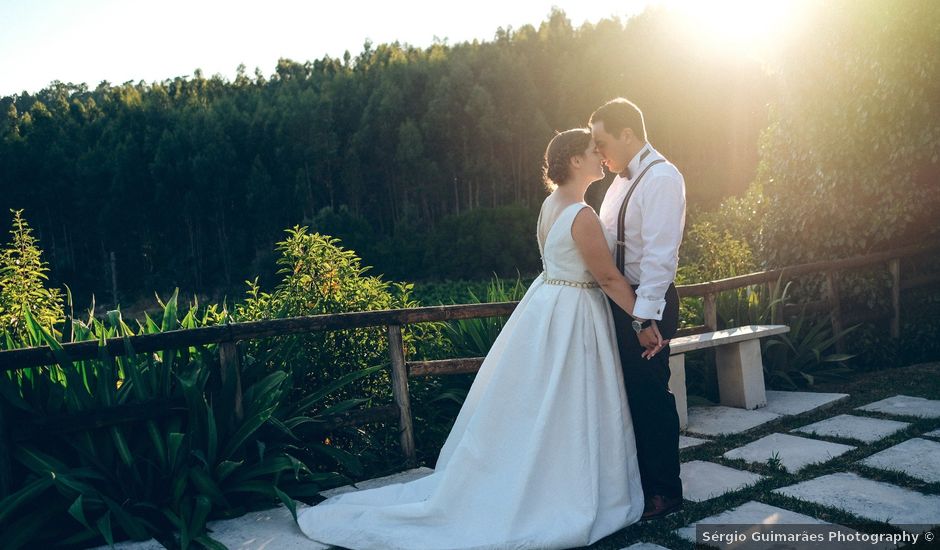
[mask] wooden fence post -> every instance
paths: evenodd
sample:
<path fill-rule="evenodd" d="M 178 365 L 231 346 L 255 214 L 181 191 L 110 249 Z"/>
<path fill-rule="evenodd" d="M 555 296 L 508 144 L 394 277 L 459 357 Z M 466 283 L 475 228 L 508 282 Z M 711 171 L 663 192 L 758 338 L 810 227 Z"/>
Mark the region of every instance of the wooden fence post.
<path fill-rule="evenodd" d="M 836 341 L 836 348 L 839 353 L 845 353 L 845 347 L 842 337 L 840 336 L 843 331 L 843 324 L 839 293 L 834 271 L 830 270 L 825 272 L 825 288 L 831 311 L 831 320 L 833 336 L 839 336 Z"/>
<path fill-rule="evenodd" d="M 704 323 L 708 330 L 713 331 L 717 331 L 717 314 L 716 293 L 707 293 L 704 297 Z"/>
<path fill-rule="evenodd" d="M 388 325 L 388 334 L 389 351 L 391 359 L 391 370 L 390 374 L 394 399 L 399 411 L 400 435 L 400 443 L 402 451 L 406 459 L 406 463 L 409 468 L 414 468 L 417 463 L 414 436 L 413 423 L 408 386 L 408 377 L 404 354 L 401 325 Z"/>
<path fill-rule="evenodd" d="M 888 268 L 891 275 L 892 282 L 891 292 L 892 290 L 892 312 L 893 312 L 890 329 L 891 337 L 896 339 L 900 337 L 900 317 L 901 313 L 900 298 L 901 287 L 900 272 L 900 258 L 894 258 L 888 262 Z"/>
<path fill-rule="evenodd" d="M 221 368 L 220 375 L 222 385 L 224 389 L 230 384 L 234 384 L 234 403 L 233 403 L 236 421 L 241 421 L 243 417 L 242 391 L 240 377 L 240 367 L 236 343 L 231 341 L 219 343 Z"/>

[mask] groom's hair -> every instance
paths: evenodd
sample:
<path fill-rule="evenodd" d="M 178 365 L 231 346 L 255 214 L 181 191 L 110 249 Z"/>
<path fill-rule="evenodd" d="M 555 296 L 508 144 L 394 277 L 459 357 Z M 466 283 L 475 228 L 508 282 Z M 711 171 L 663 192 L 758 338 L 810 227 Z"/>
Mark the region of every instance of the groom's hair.
<path fill-rule="evenodd" d="M 625 98 L 619 97 L 609 101 L 594 111 L 588 123 L 603 122 L 605 131 L 619 139 L 620 134 L 624 128 L 631 128 L 635 136 L 647 142 L 647 135 L 643 113 L 635 104 Z"/>

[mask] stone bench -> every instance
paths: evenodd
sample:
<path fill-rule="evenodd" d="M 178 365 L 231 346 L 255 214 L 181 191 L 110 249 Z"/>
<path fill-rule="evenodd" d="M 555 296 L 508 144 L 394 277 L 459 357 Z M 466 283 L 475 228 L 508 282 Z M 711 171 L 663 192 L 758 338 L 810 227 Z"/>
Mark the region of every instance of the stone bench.
<path fill-rule="evenodd" d="M 720 400 L 722 405 L 747 409 L 753 409 L 767 405 L 759 338 L 789 332 L 789 327 L 784 325 L 753 325 L 677 338 L 670 341 L 670 389 L 675 396 L 681 429 L 685 429 L 688 423 L 687 400 L 685 381 L 685 353 L 715 347 Z"/>

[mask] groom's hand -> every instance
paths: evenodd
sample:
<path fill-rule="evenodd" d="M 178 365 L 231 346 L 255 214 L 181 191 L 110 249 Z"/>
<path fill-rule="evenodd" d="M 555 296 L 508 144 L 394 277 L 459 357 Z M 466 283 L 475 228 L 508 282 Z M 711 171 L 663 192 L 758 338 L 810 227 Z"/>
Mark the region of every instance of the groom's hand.
<path fill-rule="evenodd" d="M 665 347 L 669 342 L 669 340 L 664 340 L 659 332 L 657 322 L 653 320 L 650 327 L 644 330 L 639 334 L 640 342 L 646 349 L 640 356 L 646 359 L 650 359 Z M 645 336 L 643 335 L 649 331 L 649 336 Z M 644 339 L 648 344 L 644 344 Z"/>
<path fill-rule="evenodd" d="M 659 345 L 661 338 L 654 324 L 641 331 L 637 334 L 639 342 L 642 347 L 646 348 L 646 352 L 644 352 L 644 356 L 649 351 L 656 348 Z"/>

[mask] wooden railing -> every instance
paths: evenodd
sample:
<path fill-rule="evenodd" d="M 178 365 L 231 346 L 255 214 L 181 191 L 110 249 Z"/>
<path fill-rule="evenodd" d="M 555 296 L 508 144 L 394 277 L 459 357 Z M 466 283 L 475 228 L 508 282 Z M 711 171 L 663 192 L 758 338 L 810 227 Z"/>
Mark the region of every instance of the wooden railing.
<path fill-rule="evenodd" d="M 388 338 L 390 358 L 390 374 L 394 404 L 333 415 L 323 424 L 323 430 L 397 418 L 400 428 L 400 445 L 407 464 L 414 467 L 416 460 L 413 423 L 407 378 L 477 372 L 483 358 L 462 358 L 432 361 L 406 361 L 402 339 L 402 327 L 409 324 L 504 316 L 511 314 L 518 302 L 505 302 L 331 314 L 228 324 L 129 337 L 135 353 L 150 352 L 214 343 L 220 346 L 221 378 L 234 377 L 237 386 L 236 415 L 241 410 L 240 373 L 237 342 L 269 337 L 323 331 L 385 326 Z M 703 299 L 704 325 L 682 328 L 677 336 L 713 331 L 718 328 L 717 297 L 720 292 L 738 289 L 752 285 L 785 281 L 813 274 L 825 274 L 827 296 L 825 300 L 802 305 L 810 311 L 832 310 L 833 329 L 840 332 L 843 324 L 889 317 L 891 336 L 899 336 L 901 313 L 901 290 L 940 283 L 940 272 L 902 280 L 901 259 L 940 252 L 940 243 L 928 246 L 915 246 L 845 259 L 792 266 L 720 280 L 677 287 L 682 298 L 698 297 Z M 73 415 L 35 419 L 9 426 L 0 407 L 0 493 L 6 494 L 9 486 L 11 445 L 51 432 L 63 433 L 92 429 L 167 415 L 184 407 L 183 403 L 162 401 L 112 407 Z M 891 276 L 891 311 L 846 318 L 840 301 L 837 274 L 844 271 L 880 265 L 885 265 Z M 0 372 L 58 363 L 49 347 L 30 348 L 0 351 Z M 97 340 L 61 344 L 72 361 L 100 358 L 101 354 Z M 124 338 L 110 338 L 104 344 L 106 354 L 114 357 L 126 354 Z"/>

